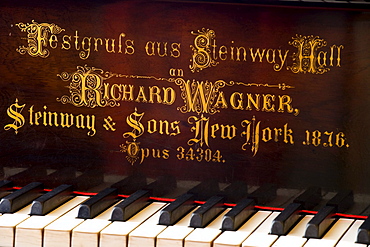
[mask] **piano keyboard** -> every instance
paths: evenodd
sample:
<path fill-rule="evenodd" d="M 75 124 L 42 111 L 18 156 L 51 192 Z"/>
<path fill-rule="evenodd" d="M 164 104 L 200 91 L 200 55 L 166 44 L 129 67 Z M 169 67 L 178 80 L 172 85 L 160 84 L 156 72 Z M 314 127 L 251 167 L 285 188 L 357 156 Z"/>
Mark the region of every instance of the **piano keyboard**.
<path fill-rule="evenodd" d="M 79 217 L 80 209 L 98 195 L 87 196 L 75 195 L 71 199 L 44 215 L 30 215 L 32 207 L 35 203 L 27 204 L 11 213 L 3 213 L 0 217 L 0 240 L 1 246 L 14 247 L 100 247 L 117 246 L 140 247 L 144 246 L 163 247 L 177 246 L 188 247 L 204 247 L 208 246 L 221 247 L 236 247 L 269 246 L 276 247 L 303 246 L 307 247 L 332 246 L 344 247 L 367 246 L 367 243 L 357 243 L 357 232 L 366 219 L 358 219 L 329 216 L 330 225 L 319 238 L 309 238 L 305 237 L 307 226 L 321 212 L 308 214 L 303 212 L 297 218 L 297 222 L 284 234 L 271 234 L 274 220 L 281 214 L 283 209 L 264 208 L 260 206 L 256 206 L 244 222 L 234 230 L 222 230 L 223 222 L 227 215 L 239 206 L 237 204 L 226 207 L 224 203 L 219 212 L 214 214 L 204 227 L 192 227 L 191 223 L 194 213 L 207 206 L 208 201 L 204 202 L 193 203 L 195 206 L 174 223 L 170 225 L 158 224 L 167 207 L 177 201 L 167 202 L 158 200 L 149 202 L 141 209 L 128 219 L 124 221 L 111 221 L 112 213 L 115 207 L 125 201 L 129 201 L 129 197 L 118 201 L 116 197 L 108 203 L 99 197 L 100 203 L 90 205 L 96 209 L 104 204 L 96 216 L 83 218 Z M 276 198 L 272 201 L 271 205 L 289 205 L 305 194 L 296 190 L 278 189 Z M 334 193 L 325 193 L 322 201 L 316 208 L 321 209 L 331 203 Z M 248 186 L 249 198 L 253 197 L 260 188 Z M 362 212 L 367 212 L 366 206 L 357 203 L 352 209 L 362 207 Z M 212 214 L 212 206 L 206 213 Z M 249 199 L 257 202 L 262 199 Z M 22 190 L 17 189 L 11 195 Z M 43 193 L 51 194 L 53 191 Z M 0 203 L 0 209 L 3 200 Z"/>

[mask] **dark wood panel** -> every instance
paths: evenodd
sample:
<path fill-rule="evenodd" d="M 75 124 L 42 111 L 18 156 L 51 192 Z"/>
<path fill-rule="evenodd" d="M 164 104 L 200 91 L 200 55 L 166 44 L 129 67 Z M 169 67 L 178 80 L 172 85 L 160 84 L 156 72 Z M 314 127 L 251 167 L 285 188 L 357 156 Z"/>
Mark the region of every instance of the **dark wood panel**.
<path fill-rule="evenodd" d="M 241 179 L 253 184 L 272 182 L 289 187 L 306 187 L 315 183 L 330 189 L 349 188 L 369 192 L 368 179 L 370 169 L 368 165 L 370 116 L 367 107 L 369 102 L 370 58 L 369 12 L 358 10 L 262 6 L 258 5 L 182 2 L 126 1 L 60 1 L 53 3 L 42 1 L 3 1 L 1 6 L 0 57 L 1 88 L 0 109 L 0 154 L 3 166 L 26 166 L 41 164 L 54 168 L 72 165 L 82 170 L 101 166 L 107 173 L 126 174 L 138 170 L 154 177 L 168 172 L 181 178 L 200 180 L 214 177 L 223 182 Z"/>

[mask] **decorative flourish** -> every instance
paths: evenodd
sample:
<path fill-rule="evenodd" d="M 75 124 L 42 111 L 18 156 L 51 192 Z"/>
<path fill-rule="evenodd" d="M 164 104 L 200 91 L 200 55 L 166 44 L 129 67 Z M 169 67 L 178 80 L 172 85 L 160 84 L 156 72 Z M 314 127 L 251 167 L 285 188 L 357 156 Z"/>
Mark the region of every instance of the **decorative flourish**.
<path fill-rule="evenodd" d="M 136 79 L 153 79 L 159 81 L 164 81 L 173 82 L 176 80 L 173 78 L 165 78 L 152 76 L 134 75 L 126 75 L 115 73 L 109 72 L 105 72 L 104 75 L 110 78 L 113 77 L 123 78 Z"/>
<path fill-rule="evenodd" d="M 180 77 L 175 80 L 175 84 L 179 86 L 181 90 L 181 96 L 184 101 L 185 105 L 177 108 L 183 113 L 194 112 L 199 114 L 204 113 L 214 114 L 219 112 L 216 104 L 214 104 L 220 92 L 220 88 L 224 88 L 223 87 L 228 84 L 223 80 L 219 80 L 213 83 L 208 81 L 195 81 L 197 80 L 189 81 L 191 80 L 186 81 Z"/>
<path fill-rule="evenodd" d="M 189 45 L 192 49 L 193 53 L 191 61 L 192 63 L 189 67 L 192 72 L 199 72 L 199 71 L 212 66 L 216 66 L 218 64 L 211 56 L 211 46 L 212 42 L 216 36 L 214 31 L 209 29 L 202 28 L 202 30 L 198 30 L 198 32 L 196 32 L 192 31 L 191 34 L 196 35 L 198 36 L 194 39 L 194 45 Z"/>
<path fill-rule="evenodd" d="M 293 53 L 293 65 L 288 67 L 293 73 L 303 73 L 322 74 L 329 71 L 331 69 L 325 67 L 325 61 L 321 65 L 318 52 L 318 49 L 322 47 L 327 45 L 326 41 L 318 36 L 312 36 L 314 35 L 307 36 L 303 36 L 297 34 L 295 38 L 293 36 L 293 40 L 288 43 L 298 49 L 297 53 Z"/>
<path fill-rule="evenodd" d="M 256 87 L 262 87 L 277 88 L 283 90 L 296 88 L 294 86 L 286 85 L 285 83 L 281 83 L 274 85 L 273 85 L 266 83 L 253 83 L 235 82 L 231 81 L 229 84 L 230 86 L 231 82 L 233 84 L 241 85 L 249 87 L 255 86 Z"/>
<path fill-rule="evenodd" d="M 125 153 L 127 153 L 126 159 L 127 159 L 129 163 L 133 166 L 135 162 L 139 159 L 140 147 L 140 142 L 133 141 L 133 142 L 126 141 L 126 146 L 125 144 L 121 144 L 120 147 L 120 152 Z"/>
<path fill-rule="evenodd" d="M 66 87 L 69 88 L 70 96 L 64 95 L 60 98 L 56 100 L 64 104 L 69 103 L 77 107 L 81 107 L 83 106 L 91 108 L 100 107 L 104 107 L 108 106 L 112 107 L 121 105 L 114 99 L 105 99 L 103 96 L 103 90 L 104 88 L 103 81 L 108 79 L 114 76 L 114 75 L 104 72 L 103 70 L 92 67 L 84 66 L 77 66 L 77 71 L 73 73 L 63 72 L 57 75 L 64 81 L 71 81 L 69 86 Z"/>
<path fill-rule="evenodd" d="M 49 56 L 50 52 L 49 50 L 45 48 L 48 44 L 49 36 L 51 34 L 58 34 L 65 30 L 53 23 L 49 24 L 50 23 L 42 23 L 40 24 L 32 20 L 32 24 L 28 23 L 26 24 L 22 23 L 14 24 L 19 27 L 22 32 L 26 32 L 28 33 L 27 37 L 28 45 L 27 47 L 23 46 L 19 46 L 16 51 L 23 55 L 27 53 L 33 57 L 38 57 L 45 58 Z"/>
<path fill-rule="evenodd" d="M 121 106 L 117 99 L 105 97 L 105 85 L 103 82 L 113 77 L 120 78 L 145 79 L 153 79 L 159 81 L 164 81 L 173 82 L 176 80 L 173 78 L 160 78 L 153 76 L 131 75 L 127 75 L 116 73 L 110 72 L 106 72 L 101 69 L 93 67 L 88 67 L 87 65 L 83 66 L 77 66 L 77 71 L 72 73 L 64 72 L 56 76 L 60 77 L 64 81 L 71 81 L 68 87 L 70 95 L 64 95 L 56 100 L 64 104 L 71 104 L 77 107 L 87 107 L 91 108 L 100 107 L 112 107 Z"/>

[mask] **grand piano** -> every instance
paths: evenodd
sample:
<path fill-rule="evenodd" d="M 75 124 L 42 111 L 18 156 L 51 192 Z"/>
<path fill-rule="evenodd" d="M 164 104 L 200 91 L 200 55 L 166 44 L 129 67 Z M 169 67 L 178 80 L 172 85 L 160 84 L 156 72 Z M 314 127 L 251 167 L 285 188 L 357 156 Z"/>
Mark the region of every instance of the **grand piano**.
<path fill-rule="evenodd" d="M 0 4 L 0 199 L 0 246 L 22 247 L 137 246 L 225 247 L 238 246 L 272 246 L 276 247 L 317 246 L 361 247 L 370 245 L 370 165 L 370 115 L 367 107 L 370 103 L 370 2 L 365 0 L 346 1 L 336 0 L 302 0 L 138 1 L 115 0 L 101 1 L 13 1 L 3 0 Z"/>

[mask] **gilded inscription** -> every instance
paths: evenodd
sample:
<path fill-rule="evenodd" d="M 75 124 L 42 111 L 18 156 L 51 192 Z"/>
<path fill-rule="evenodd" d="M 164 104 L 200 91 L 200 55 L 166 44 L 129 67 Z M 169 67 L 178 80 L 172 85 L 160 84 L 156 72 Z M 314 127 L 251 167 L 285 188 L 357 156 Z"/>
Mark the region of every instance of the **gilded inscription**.
<path fill-rule="evenodd" d="M 18 103 L 18 98 L 7 108 L 7 115 L 12 121 L 4 126 L 5 131 L 13 130 L 17 134 L 24 125 L 37 127 L 74 128 L 85 130 L 88 136 L 93 137 L 97 132 L 97 123 L 101 123 L 102 130 L 114 133 L 121 132 L 124 143 L 119 145 L 120 152 L 125 153 L 127 161 L 132 165 L 136 163 L 142 164 L 146 158 L 167 159 L 172 155 L 179 160 L 185 161 L 226 163 L 227 159 L 221 150 L 212 149 L 212 140 L 229 141 L 241 140 L 240 149 L 253 156 L 257 155 L 262 144 L 274 142 L 289 145 L 302 145 L 306 147 L 346 148 L 350 146 L 345 133 L 339 130 L 305 130 L 298 133 L 288 120 L 276 126 L 255 116 L 256 112 L 287 114 L 295 117 L 302 113 L 297 104 L 287 90 L 296 89 L 297 85 L 292 85 L 286 81 L 248 82 L 209 78 L 209 80 L 186 79 L 186 72 L 199 73 L 215 68 L 220 69 L 223 63 L 254 64 L 266 65 L 274 72 L 290 71 L 295 74 L 304 74 L 321 75 L 330 71 L 332 67 L 341 68 L 344 45 L 329 44 L 323 37 L 297 34 L 285 42 L 286 48 L 281 45 L 274 47 L 252 47 L 247 44 L 248 40 L 236 40 L 222 41 L 213 28 L 203 28 L 197 31 L 186 32 L 194 40 L 186 46 L 190 51 L 190 65 L 171 65 L 163 69 L 169 78 L 150 75 L 137 75 L 116 73 L 89 66 L 79 66 L 72 72 L 63 72 L 57 75 L 65 83 L 69 92 L 57 98 L 57 102 L 80 108 L 120 107 L 125 102 L 136 103 L 133 112 L 122 117 L 126 130 L 120 132 L 119 121 L 113 120 L 112 116 L 104 116 L 100 120 L 94 115 L 53 111 L 45 103 L 41 107 Z M 162 39 L 156 40 L 150 38 L 137 42 L 124 32 L 120 32 L 109 37 L 86 35 L 80 30 L 69 32 L 53 23 L 41 23 L 33 22 L 16 24 L 20 31 L 28 34 L 21 39 L 27 41 L 27 45 L 20 45 L 16 51 L 20 54 L 43 58 L 49 57 L 52 49 L 59 49 L 65 52 L 74 50 L 80 59 L 85 60 L 98 53 L 130 55 L 138 54 L 147 57 L 162 59 L 177 59 L 188 53 L 181 51 L 185 47 L 179 42 L 170 42 Z M 138 112 L 138 104 L 158 104 L 171 107 L 175 104 L 183 120 L 162 118 L 150 115 L 150 111 Z M 157 135 L 172 138 L 184 133 L 188 136 L 184 144 L 178 144 L 170 149 L 145 146 L 143 135 Z M 214 121 L 214 115 L 224 110 L 232 110 L 245 114 L 252 113 L 236 124 L 234 120 L 229 123 Z M 252 90 L 247 92 L 246 87 L 264 87 L 263 91 Z M 140 86 L 135 80 L 142 80 L 146 83 Z M 178 95 L 183 104 L 176 101 Z M 226 90 L 229 86 L 236 90 Z M 185 64 L 189 62 L 188 57 Z"/>
<path fill-rule="evenodd" d="M 31 24 L 27 23 L 28 24 L 20 23 L 16 24 L 22 32 L 27 32 L 27 38 L 28 46 L 21 46 L 16 50 L 22 55 L 27 53 L 33 57 L 38 57 L 45 58 L 49 56 L 51 52 L 47 48 L 49 45 L 51 48 L 55 48 L 57 42 L 57 38 L 56 34 L 58 34 L 65 30 L 53 23 L 49 24 L 50 23 L 38 23 L 33 20 Z"/>
<path fill-rule="evenodd" d="M 155 85 L 147 87 L 141 86 L 137 86 L 130 84 L 110 84 L 105 81 L 113 77 L 120 78 L 154 79 L 159 80 L 170 80 L 163 78 L 158 78 L 150 76 L 131 76 L 113 73 L 109 72 L 105 72 L 101 69 L 85 66 L 78 66 L 77 71 L 72 73 L 64 72 L 58 75 L 63 81 L 71 81 L 68 87 L 70 95 L 64 95 L 57 99 L 57 101 L 66 104 L 71 104 L 77 107 L 87 107 L 91 108 L 100 107 L 116 107 L 120 106 L 120 102 L 124 101 L 142 103 L 155 103 L 167 105 L 172 105 L 177 97 L 174 89 L 170 87 L 160 87 Z"/>
<path fill-rule="evenodd" d="M 204 69 L 211 67 L 218 66 L 221 61 L 230 60 L 228 61 L 237 62 L 267 63 L 272 65 L 274 71 L 281 71 L 284 67 L 294 73 L 303 73 L 322 74 L 331 70 L 327 66 L 332 66 L 340 67 L 341 61 L 341 52 L 345 47 L 342 45 L 331 45 L 329 51 L 319 49 L 327 45 L 327 41 L 317 36 L 312 35 L 308 36 L 300 35 L 293 36 L 293 40 L 287 43 L 298 49 L 289 57 L 293 57 L 292 61 L 287 61 L 291 51 L 287 49 L 285 50 L 274 48 L 268 48 L 241 46 L 236 45 L 236 41 L 230 41 L 230 45 L 218 45 L 215 31 L 203 28 L 201 31 L 191 33 L 196 36 L 194 40 L 194 44 L 190 45 L 192 52 L 191 64 L 189 67 L 192 72 L 199 72 Z"/>
<path fill-rule="evenodd" d="M 96 125 L 96 119 L 95 115 L 74 114 L 70 113 L 63 112 L 49 111 L 46 105 L 43 106 L 43 110 L 36 110 L 34 105 L 28 106 L 28 120 L 26 118 L 23 111 L 27 104 L 18 105 L 18 99 L 16 99 L 14 104 L 8 107 L 7 113 L 10 118 L 14 119 L 13 123 L 5 125 L 4 129 L 7 130 L 13 129 L 17 135 L 19 129 L 27 123 L 31 126 L 35 125 L 36 126 L 55 127 L 68 129 L 72 127 L 75 127 L 79 129 L 88 129 L 87 136 L 94 136 L 97 132 L 95 127 Z"/>

